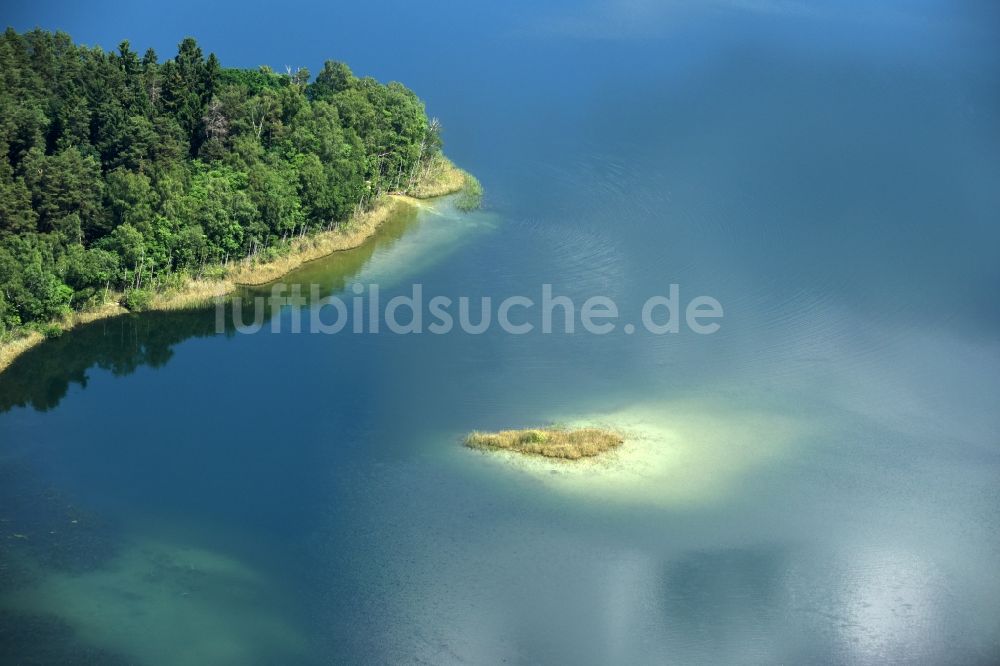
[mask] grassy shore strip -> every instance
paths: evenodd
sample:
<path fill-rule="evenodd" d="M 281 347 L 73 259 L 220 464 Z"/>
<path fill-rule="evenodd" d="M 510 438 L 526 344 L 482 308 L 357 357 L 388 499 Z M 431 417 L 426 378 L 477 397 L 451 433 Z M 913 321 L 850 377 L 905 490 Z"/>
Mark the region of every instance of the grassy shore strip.
<path fill-rule="evenodd" d="M 589 427 L 576 429 L 547 428 L 543 429 L 506 430 L 491 433 L 475 431 L 469 434 L 464 441 L 465 446 L 474 449 L 492 451 L 510 451 L 523 454 L 574 460 L 594 457 L 623 445 L 624 437 L 615 431 Z"/>
<path fill-rule="evenodd" d="M 148 311 L 182 310 L 203 306 L 218 297 L 227 295 L 241 285 L 259 285 L 276 280 L 305 263 L 344 250 L 359 246 L 367 239 L 402 205 L 420 205 L 418 200 L 432 198 L 461 191 L 465 187 L 468 174 L 442 156 L 439 164 L 405 194 L 392 194 L 382 197 L 372 209 L 357 214 L 336 229 L 294 239 L 280 256 L 268 262 L 237 262 L 224 269 L 220 278 L 186 278 L 180 285 L 155 293 L 143 310 Z M 14 332 L 5 340 L 0 341 L 0 374 L 20 355 L 43 341 L 47 338 L 39 329 L 66 331 L 78 325 L 130 312 L 120 304 L 124 294 L 110 292 L 103 304 L 71 314 L 40 327 L 27 328 Z M 425 187 L 424 178 L 429 179 Z"/>
<path fill-rule="evenodd" d="M 109 300 L 101 305 L 82 311 L 70 313 L 61 319 L 49 322 L 48 326 L 56 326 L 60 330 L 67 330 L 79 325 L 88 323 L 97 320 L 111 317 L 129 312 L 115 300 L 111 300 L 112 296 L 121 296 L 117 295 L 109 295 Z M 43 333 L 34 328 L 19 330 L 11 339 L 0 342 L 0 374 L 21 354 L 47 339 Z"/>
<path fill-rule="evenodd" d="M 323 232 L 292 240 L 289 252 L 269 262 L 240 267 L 232 273 L 231 280 L 238 285 L 259 285 L 274 281 L 303 264 L 326 256 L 335 252 L 357 247 L 374 234 L 377 230 L 397 209 L 400 204 L 406 205 L 410 203 L 406 197 L 390 194 L 379 201 L 373 209 L 356 215 L 346 224 L 334 231 Z"/>

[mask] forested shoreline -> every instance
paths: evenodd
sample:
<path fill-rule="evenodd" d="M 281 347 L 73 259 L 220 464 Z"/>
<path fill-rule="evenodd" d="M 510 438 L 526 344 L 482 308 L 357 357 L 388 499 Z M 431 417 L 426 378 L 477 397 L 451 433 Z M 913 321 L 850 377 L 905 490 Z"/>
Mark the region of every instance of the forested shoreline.
<path fill-rule="evenodd" d="M 290 240 L 329 229 L 375 206 L 385 192 L 434 193 L 427 181 L 454 170 L 441 153 L 440 124 L 427 117 L 423 103 L 403 84 L 356 77 L 344 63 L 328 61 L 314 79 L 305 68 L 278 74 L 264 65 L 256 70 L 225 68 L 191 38 L 183 39 L 174 58 L 162 61 L 151 48 L 140 55 L 124 40 L 115 52 L 74 44 L 67 34 L 34 30 L 21 35 L 9 28 L 0 39 L 0 199 L 0 341 L 25 328 L 47 327 L 47 334 L 58 334 L 58 328 L 48 323 L 114 299 L 129 310 L 144 309 L 156 289 L 193 277 L 202 277 L 238 261 L 270 259 L 288 250 Z M 479 190 L 474 178 L 466 177 L 475 196 Z"/>

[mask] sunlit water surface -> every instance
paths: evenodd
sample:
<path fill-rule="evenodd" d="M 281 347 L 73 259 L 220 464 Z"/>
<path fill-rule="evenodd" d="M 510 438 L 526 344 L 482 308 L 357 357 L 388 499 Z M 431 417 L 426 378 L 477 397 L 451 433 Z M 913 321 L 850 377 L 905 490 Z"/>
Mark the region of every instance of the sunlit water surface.
<path fill-rule="evenodd" d="M 386 72 L 414 86 L 446 122 L 451 155 L 478 175 L 489 191 L 485 210 L 463 215 L 447 201 L 399 215 L 365 246 L 306 266 L 288 279 L 343 294 L 353 282 L 380 284 L 385 299 L 421 283 L 426 295 L 540 297 L 543 282 L 580 301 L 596 293 L 616 299 L 625 321 L 635 321 L 643 300 L 679 283 L 683 301 L 704 293 L 720 300 L 726 313 L 715 335 L 588 334 L 295 335 L 288 332 L 216 335 L 213 312 L 153 314 L 95 323 L 27 353 L 0 381 L 0 640 L 9 657 L 113 664 L 394 663 L 994 663 L 1000 656 L 1000 409 L 1000 256 L 1000 95 L 996 13 L 988 4 L 904 3 L 879 10 L 752 2 L 698 9 L 610 3 L 530 14 L 515 26 L 456 17 L 471 34 L 427 57 L 451 65 L 440 78 L 415 65 Z M 634 435 L 613 461 L 572 466 L 483 455 L 459 446 L 465 431 L 545 424 L 602 423 Z"/>

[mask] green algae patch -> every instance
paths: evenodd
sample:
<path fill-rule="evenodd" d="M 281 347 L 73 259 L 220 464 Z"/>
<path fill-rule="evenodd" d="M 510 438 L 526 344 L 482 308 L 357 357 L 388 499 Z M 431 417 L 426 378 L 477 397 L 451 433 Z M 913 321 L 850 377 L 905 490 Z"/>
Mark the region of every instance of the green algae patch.
<path fill-rule="evenodd" d="M 475 431 L 466 436 L 464 443 L 469 448 L 488 451 L 509 451 L 523 454 L 571 460 L 595 457 L 615 449 L 623 444 L 625 438 L 616 431 L 594 428 L 564 429 L 547 428 L 540 429 L 506 430 L 495 432 L 485 432 Z"/>

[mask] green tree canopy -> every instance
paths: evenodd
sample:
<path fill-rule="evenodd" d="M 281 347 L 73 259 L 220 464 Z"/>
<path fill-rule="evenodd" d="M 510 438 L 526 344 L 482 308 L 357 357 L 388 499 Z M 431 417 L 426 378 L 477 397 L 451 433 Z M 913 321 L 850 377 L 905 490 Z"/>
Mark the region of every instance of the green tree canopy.
<path fill-rule="evenodd" d="M 124 40 L 112 51 L 76 45 L 66 34 L 34 30 L 20 34 L 9 28 L 0 37 L 0 330 L 10 326 L 57 316 L 69 307 L 82 307 L 104 291 L 131 287 L 141 278 L 245 256 L 295 233 L 327 227 L 379 193 L 404 187 L 409 177 L 440 152 L 438 128 L 428 122 L 422 102 L 405 86 L 356 77 L 345 63 L 329 60 L 311 83 L 308 69 L 280 74 L 265 66 L 250 70 L 226 68 L 191 37 L 180 42 L 175 56 L 163 61 L 151 48 L 143 52 Z"/>

